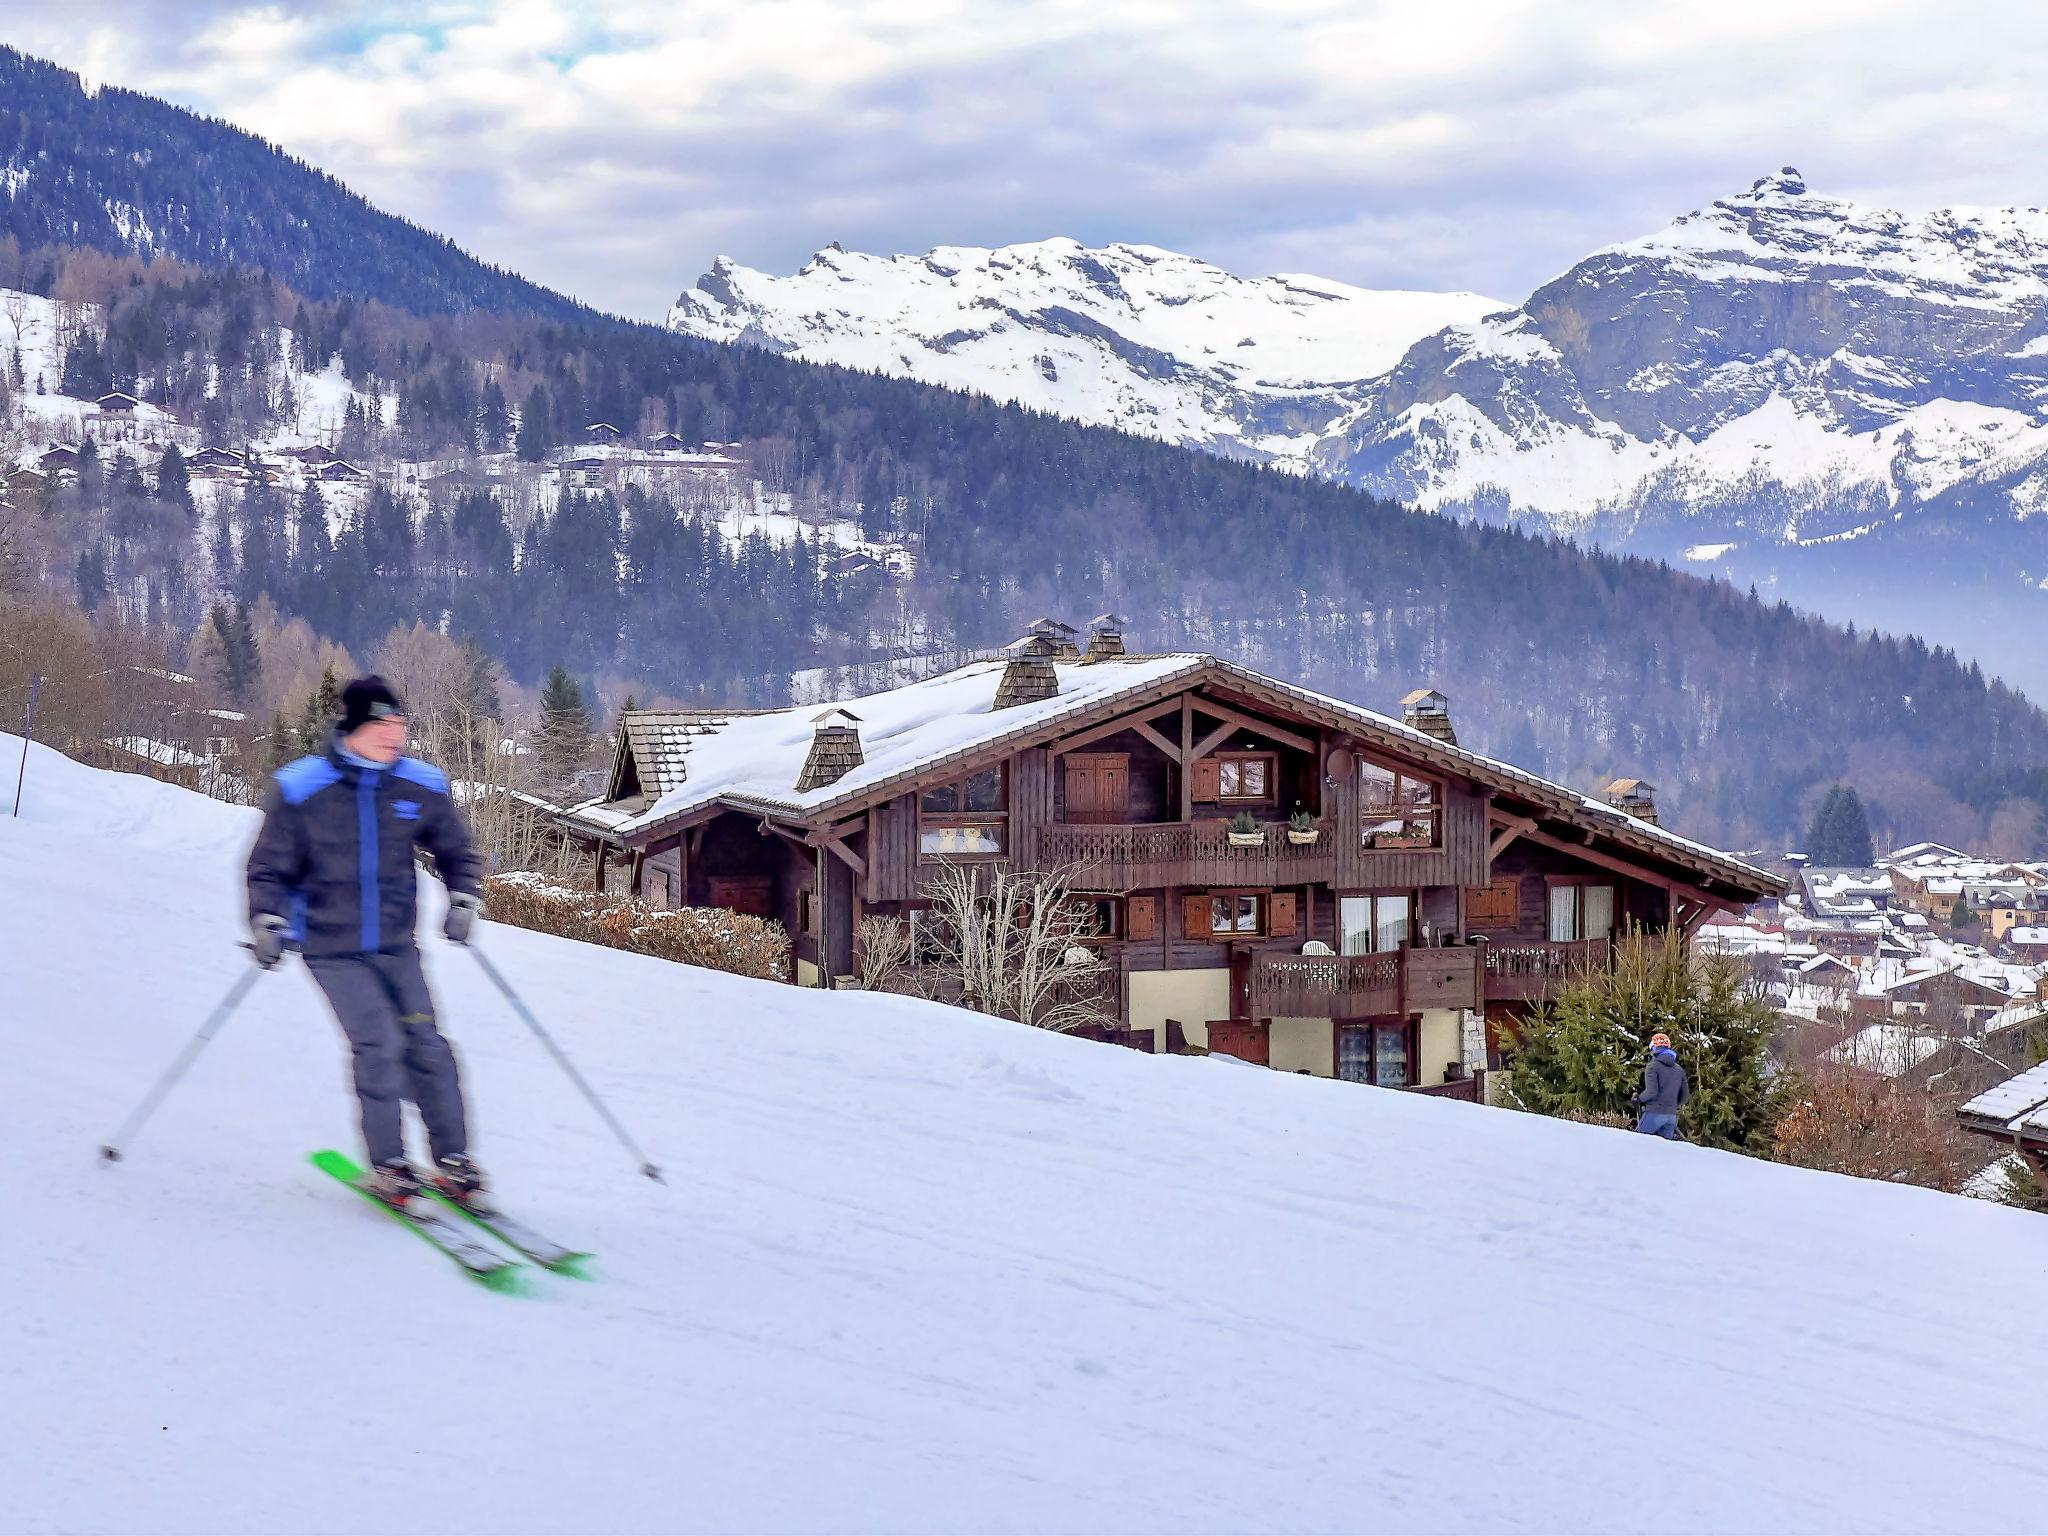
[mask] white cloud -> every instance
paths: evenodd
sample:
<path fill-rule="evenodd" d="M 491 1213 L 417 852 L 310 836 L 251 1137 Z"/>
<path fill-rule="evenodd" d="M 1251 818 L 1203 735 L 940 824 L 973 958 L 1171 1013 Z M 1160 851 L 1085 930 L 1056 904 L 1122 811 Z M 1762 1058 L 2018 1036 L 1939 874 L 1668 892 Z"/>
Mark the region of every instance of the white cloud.
<path fill-rule="evenodd" d="M 45 7 L 8 17 L 7 41 L 89 73 L 231 119 L 334 173 L 380 205 L 449 234 L 477 254 L 606 307 L 652 317 L 718 253 L 785 270 L 830 239 L 881 251 L 1071 235 L 1172 245 L 1246 271 L 1305 270 L 1364 284 L 1470 288 L 1515 299 L 1590 248 L 1644 231 L 1787 162 L 1820 188 L 1919 208 L 1951 202 L 2041 202 L 2048 119 L 2031 109 L 2048 55 L 2048 12 L 1981 0 L 1720 0 L 1714 7 L 1472 0 L 1104 5 L 1098 0 L 779 0 L 739 5 L 505 3 L 189 5 L 103 0 L 86 13 Z"/>

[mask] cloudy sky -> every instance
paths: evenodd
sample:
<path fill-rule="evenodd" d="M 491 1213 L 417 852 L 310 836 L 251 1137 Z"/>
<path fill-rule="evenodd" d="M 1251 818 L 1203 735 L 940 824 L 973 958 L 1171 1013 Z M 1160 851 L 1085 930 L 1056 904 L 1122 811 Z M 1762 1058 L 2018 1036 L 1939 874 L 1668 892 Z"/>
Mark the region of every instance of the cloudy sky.
<path fill-rule="evenodd" d="M 829 241 L 887 253 L 1066 236 L 1163 244 L 1249 274 L 1301 270 L 1373 286 L 1467 288 L 1513 300 L 1596 245 L 1640 233 L 1790 163 L 1819 191 L 1919 208 L 1958 203 L 2048 203 L 2048 7 L 1999 0 L 1731 0 L 1675 5 L 1453 0 L 1282 0 L 1263 5 L 1086 0 L 654 0 L 263 4 L 150 0 L 0 0 L 0 39 L 85 73 L 236 122 L 332 172 L 378 204 L 448 234 L 475 253 L 610 310 L 653 318 L 718 254 L 783 272 Z"/>

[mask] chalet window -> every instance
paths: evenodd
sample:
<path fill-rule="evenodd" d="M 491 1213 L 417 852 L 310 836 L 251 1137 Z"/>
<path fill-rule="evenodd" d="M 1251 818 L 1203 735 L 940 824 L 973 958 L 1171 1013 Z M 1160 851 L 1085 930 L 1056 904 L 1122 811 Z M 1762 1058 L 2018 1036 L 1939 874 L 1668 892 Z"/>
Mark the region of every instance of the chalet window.
<path fill-rule="evenodd" d="M 1090 943 L 1119 939 L 1125 936 L 1124 900 L 1118 897 L 1102 896 L 1078 896 L 1069 898 L 1068 904 L 1075 930 L 1075 937 L 1079 942 Z"/>
<path fill-rule="evenodd" d="M 1357 955 L 1393 950 L 1410 937 L 1414 900 L 1412 893 L 1372 895 L 1343 895 L 1339 899 L 1340 954 Z"/>
<path fill-rule="evenodd" d="M 951 858 L 1000 856 L 1007 848 L 1007 788 L 1001 764 L 956 780 L 927 786 L 920 792 L 920 854 Z"/>
<path fill-rule="evenodd" d="M 1571 883 L 1555 883 L 1550 886 L 1548 901 L 1548 937 L 1551 942 L 1571 942 L 1609 937 L 1613 931 L 1615 894 L 1614 886 Z"/>
<path fill-rule="evenodd" d="M 1222 801 L 1265 801 L 1275 799 L 1277 792 L 1277 756 L 1269 753 L 1217 754 L 1218 799 Z"/>
<path fill-rule="evenodd" d="M 1187 893 L 1183 898 L 1183 935 L 1190 939 L 1241 939 L 1251 937 L 1286 937 L 1298 932 L 1298 903 L 1295 891 L 1276 892 L 1233 892 Z M 1139 936 L 1137 904 L 1141 898 L 1130 898 L 1131 936 Z"/>
<path fill-rule="evenodd" d="M 1415 1080 L 1413 1072 L 1415 1054 L 1412 1027 L 1406 1022 L 1341 1025 L 1337 1029 L 1336 1076 L 1342 1080 L 1392 1088 L 1409 1087 Z"/>
<path fill-rule="evenodd" d="M 1423 848 L 1440 846 L 1443 789 L 1437 781 L 1416 776 L 1411 770 L 1389 766 L 1360 757 L 1362 846 L 1370 848 Z"/>
<path fill-rule="evenodd" d="M 1213 936 L 1258 936 L 1265 932 L 1263 899 L 1254 893 L 1210 896 L 1210 930 Z"/>

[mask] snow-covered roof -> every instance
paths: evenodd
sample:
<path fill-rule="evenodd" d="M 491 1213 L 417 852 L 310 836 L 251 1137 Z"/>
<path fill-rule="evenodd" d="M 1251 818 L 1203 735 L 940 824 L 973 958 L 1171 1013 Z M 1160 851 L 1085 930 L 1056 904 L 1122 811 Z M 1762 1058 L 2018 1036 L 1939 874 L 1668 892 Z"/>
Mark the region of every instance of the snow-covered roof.
<path fill-rule="evenodd" d="M 1426 758 L 1446 758 L 1479 778 L 1558 803 L 1576 822 L 1626 840 L 1646 842 L 1712 865 L 1720 878 L 1770 893 L 1783 887 L 1780 878 L 1722 852 L 1504 762 L 1453 746 L 1389 716 L 1273 678 L 1204 653 L 1151 655 L 1127 655 L 1053 663 L 1058 690 L 1052 697 L 996 709 L 994 699 L 1007 662 L 983 659 L 918 682 L 839 702 L 861 718 L 862 763 L 832 783 L 801 792 L 794 787 L 811 743 L 818 704 L 700 721 L 672 744 L 674 769 L 635 758 L 641 772 L 668 779 L 651 803 L 594 799 L 570 809 L 569 818 L 606 832 L 631 833 L 720 801 L 771 812 L 806 813 L 1007 740 L 1166 685 L 1213 675 L 1226 683 L 1237 681 L 1343 719 L 1371 736 L 1398 741 Z"/>
<path fill-rule="evenodd" d="M 1979 1128 L 1994 1127 L 2037 1137 L 2048 1136 L 2048 1063 L 2042 1063 L 1973 1098 L 1959 1109 L 1958 1114 L 1966 1123 L 1976 1122 Z"/>
<path fill-rule="evenodd" d="M 2023 946 L 2048 946 L 2048 926 L 2016 926 L 2009 930 L 2006 937 L 2009 942 Z"/>
<path fill-rule="evenodd" d="M 1823 1055 L 1829 1061 L 1885 1076 L 1898 1076 L 1923 1062 L 1940 1050 L 1943 1041 L 1900 1024 L 1879 1023 L 1867 1026 L 1829 1048 Z"/>

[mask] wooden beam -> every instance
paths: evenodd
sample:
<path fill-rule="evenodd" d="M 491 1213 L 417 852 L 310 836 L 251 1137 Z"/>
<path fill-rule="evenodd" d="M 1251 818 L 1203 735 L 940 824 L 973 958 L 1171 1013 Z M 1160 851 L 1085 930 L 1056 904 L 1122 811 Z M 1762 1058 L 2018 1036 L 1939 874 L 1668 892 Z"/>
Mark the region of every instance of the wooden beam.
<path fill-rule="evenodd" d="M 1488 852 L 1489 865 L 1509 846 L 1524 834 L 1532 832 L 1536 829 L 1536 822 L 1527 818 L 1511 817 L 1496 812 L 1490 819 L 1491 824 L 1500 825 L 1503 829 L 1491 842 Z"/>
<path fill-rule="evenodd" d="M 1718 907 L 1733 906 L 1729 900 L 1685 883 L 1663 878 L 1618 858 L 1532 828 L 1521 835 L 1528 840 L 1567 854 L 1590 863 L 1652 884 L 1667 891 L 1673 900 L 1684 899 L 1706 902 Z"/>
<path fill-rule="evenodd" d="M 1074 734 L 1052 744 L 1049 749 L 1050 756 L 1057 757 L 1102 739 L 1129 730 L 1143 731 L 1146 718 L 1162 713 L 1160 705 L 1154 702 L 1112 718 L 1086 730 Z M 1153 734 L 1152 739 L 1164 745 L 1163 738 Z"/>
<path fill-rule="evenodd" d="M 1170 761 L 1177 760 L 1180 749 L 1145 720 L 1136 720 L 1132 726 L 1133 730 L 1164 753 Z"/>
<path fill-rule="evenodd" d="M 1191 762 L 1205 758 L 1230 736 L 1238 732 L 1241 728 L 1234 724 L 1227 723 L 1214 730 L 1192 749 Z"/>
<path fill-rule="evenodd" d="M 772 834 L 779 836 L 805 851 L 813 851 L 816 845 L 810 843 L 800 835 L 775 824 L 767 818 L 763 818 L 759 824 L 758 831 L 764 836 Z"/>
<path fill-rule="evenodd" d="M 819 834 L 816 845 L 828 850 L 848 865 L 857 877 L 865 879 L 867 872 L 867 866 L 864 860 L 850 849 L 836 836 L 826 832 Z"/>
<path fill-rule="evenodd" d="M 1249 729 L 1295 749 L 1312 754 L 1317 750 L 1315 741 L 1289 729 L 1259 720 L 1207 696 L 1198 696 L 1194 702 L 1194 708 L 1236 726 Z"/>
<path fill-rule="evenodd" d="M 1194 760 L 1193 747 L 1192 697 L 1185 693 L 1181 696 L 1180 723 L 1179 820 L 1186 823 L 1192 819 L 1192 784 L 1191 771 Z"/>

